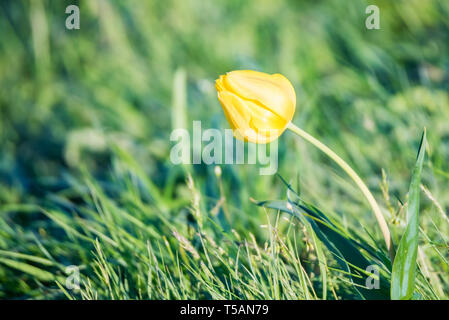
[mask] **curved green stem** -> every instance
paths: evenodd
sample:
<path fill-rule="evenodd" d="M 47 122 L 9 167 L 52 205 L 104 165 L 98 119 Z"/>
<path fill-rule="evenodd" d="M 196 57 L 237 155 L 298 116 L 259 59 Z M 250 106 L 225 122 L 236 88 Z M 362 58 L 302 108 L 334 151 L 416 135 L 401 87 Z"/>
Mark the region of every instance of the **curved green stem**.
<path fill-rule="evenodd" d="M 375 199 L 372 194 L 368 188 L 356 172 L 340 157 L 328 147 L 318 140 L 297 126 L 290 122 L 287 128 L 293 132 L 300 136 L 319 149 L 323 152 L 339 165 L 351 178 L 354 181 L 368 201 L 374 213 L 383 235 L 385 242 L 390 254 L 390 258 L 393 263 L 394 256 L 394 251 L 391 238 L 390 232 L 387 224 Z"/>

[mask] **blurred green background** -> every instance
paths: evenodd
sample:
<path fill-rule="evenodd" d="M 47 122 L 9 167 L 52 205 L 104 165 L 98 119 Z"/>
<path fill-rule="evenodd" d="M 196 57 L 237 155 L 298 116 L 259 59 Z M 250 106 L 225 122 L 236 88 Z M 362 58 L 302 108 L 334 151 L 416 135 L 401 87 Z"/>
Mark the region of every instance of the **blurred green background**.
<path fill-rule="evenodd" d="M 449 1 L 398 1 L 233 1 L 172 0 L 162 1 L 55 1 L 0 1 L 0 298 L 64 298 L 63 291 L 49 278 L 62 275 L 64 265 L 82 265 L 84 276 L 92 278 L 92 297 L 113 298 L 216 298 L 211 289 L 194 283 L 195 273 L 189 269 L 184 295 L 178 295 L 168 289 L 142 294 L 138 276 L 147 273 L 134 255 L 145 255 L 148 238 L 154 244 L 166 241 L 174 251 L 182 239 L 173 236 L 173 227 L 197 248 L 194 230 L 213 217 L 221 229 L 203 226 L 221 246 L 220 229 L 248 239 L 250 232 L 261 247 L 269 237 L 261 226 L 277 216 L 255 206 L 248 199 L 285 199 L 285 187 L 276 176 L 260 176 L 256 165 L 223 165 L 221 178 L 214 175 L 214 165 L 174 166 L 169 160 L 171 131 L 180 126 L 191 128 L 193 120 L 201 120 L 203 126 L 222 130 L 228 127 L 214 90 L 214 80 L 221 74 L 238 68 L 284 74 L 294 85 L 297 95 L 297 110 L 293 122 L 325 143 L 351 164 L 364 179 L 381 205 L 397 240 L 404 227 L 399 201 L 405 201 L 421 133 L 427 126 L 429 145 L 422 184 L 427 193 L 423 195 L 421 216 L 423 264 L 428 270 L 429 298 L 448 297 L 449 279 L 448 253 L 449 163 Z M 381 247 L 382 239 L 373 215 L 361 194 L 336 166 L 311 146 L 288 132 L 279 139 L 279 174 L 287 180 L 299 182 L 302 197 L 341 220 L 343 226 L 360 231 L 363 224 Z M 94 265 L 100 260 L 94 238 L 111 245 L 105 259 L 114 266 L 125 266 L 128 276 L 117 272 L 117 283 L 127 283 L 116 294 L 107 293 L 109 289 L 97 279 Z M 70 4 L 80 5 L 81 30 L 67 30 L 65 8 Z M 365 9 L 371 3 L 380 7 L 380 30 L 367 30 Z M 282 293 L 249 296 L 241 287 L 231 298 L 300 298 Z M 108 205 L 127 212 L 126 218 L 106 213 Z M 382 168 L 386 172 L 389 192 L 381 192 Z M 305 259 L 307 274 L 317 272 L 311 259 Z M 124 242 L 122 231 L 132 235 L 135 241 Z M 197 200 L 201 219 L 191 209 Z M 189 172 L 196 187 L 185 184 Z M 176 280 L 176 268 L 168 269 Z M 158 249 L 162 257 L 170 254 Z M 45 263 L 29 257 L 47 259 Z"/>

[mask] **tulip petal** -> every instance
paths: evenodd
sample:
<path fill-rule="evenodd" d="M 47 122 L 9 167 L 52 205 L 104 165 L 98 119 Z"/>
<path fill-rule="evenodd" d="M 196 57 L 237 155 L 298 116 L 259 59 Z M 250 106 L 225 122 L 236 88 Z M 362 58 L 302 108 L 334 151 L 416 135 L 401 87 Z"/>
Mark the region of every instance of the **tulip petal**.
<path fill-rule="evenodd" d="M 246 108 L 244 106 L 242 101 L 235 95 L 226 91 L 222 91 L 218 93 L 218 97 L 221 103 L 222 107 L 229 122 L 233 128 L 239 128 L 248 129 L 249 125 L 250 115 L 247 113 L 245 113 Z"/>
<path fill-rule="evenodd" d="M 238 139 L 258 143 L 267 143 L 279 137 L 279 136 L 285 129 L 285 122 L 283 119 L 267 110 L 261 108 L 252 102 L 243 100 L 235 94 L 225 91 L 218 92 L 218 97 L 220 101 L 227 119 L 234 132 L 234 136 Z"/>
<path fill-rule="evenodd" d="M 268 109 L 282 117 L 288 122 L 293 116 L 295 109 L 296 99 L 293 87 L 286 78 L 279 74 L 271 75 L 255 71 L 245 70 L 229 72 L 222 80 L 224 87 L 228 90 L 247 100 L 253 100 L 258 102 L 262 106 Z"/>

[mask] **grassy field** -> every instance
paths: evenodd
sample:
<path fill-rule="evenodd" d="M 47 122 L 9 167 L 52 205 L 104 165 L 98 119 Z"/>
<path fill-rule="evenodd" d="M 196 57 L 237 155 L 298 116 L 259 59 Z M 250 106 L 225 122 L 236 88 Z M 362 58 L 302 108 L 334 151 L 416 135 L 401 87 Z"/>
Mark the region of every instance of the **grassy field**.
<path fill-rule="evenodd" d="M 287 131 L 279 140 L 279 175 L 263 176 L 256 165 L 204 165 L 173 165 L 170 160 L 170 132 L 179 127 L 191 128 L 193 120 L 201 120 L 204 128 L 229 129 L 216 95 L 214 80 L 227 71 L 244 68 L 283 74 L 295 85 L 297 106 L 294 122 L 332 148 L 360 174 L 380 204 L 397 246 L 405 230 L 408 192 L 423 129 L 427 127 L 427 148 L 420 182 L 419 239 L 415 299 L 449 299 L 449 1 L 440 0 L 365 1 L 171 0 L 163 1 L 119 0 L 59 1 L 12 1 L 0 3 L 0 299 L 389 299 L 392 266 L 379 227 L 363 195 L 339 168 L 312 146 Z M 364 288 L 358 268 L 373 263 L 381 268 L 381 289 L 376 295 Z M 81 14 L 81 30 L 65 29 L 65 6 L 78 2 Z M 380 30 L 365 29 L 365 7 L 376 2 L 380 9 Z M 79 266 L 81 283 L 79 291 L 67 288 L 68 266 Z M 288 197 L 297 201 L 300 212 L 293 216 L 278 210 Z M 329 225 L 315 224 L 306 219 L 305 212 L 325 219 Z M 256 204 L 264 200 L 277 200 L 270 209 Z M 331 245 L 322 239 L 334 233 Z M 332 243 L 344 252 L 338 257 Z"/>

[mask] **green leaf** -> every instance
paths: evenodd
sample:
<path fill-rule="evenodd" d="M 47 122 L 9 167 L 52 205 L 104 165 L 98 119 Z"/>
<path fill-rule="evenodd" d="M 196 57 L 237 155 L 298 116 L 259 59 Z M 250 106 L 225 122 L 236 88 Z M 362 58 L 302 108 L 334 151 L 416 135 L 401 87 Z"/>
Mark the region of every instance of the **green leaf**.
<path fill-rule="evenodd" d="M 419 213 L 420 191 L 420 183 L 426 143 L 426 130 L 424 130 L 421 141 L 415 166 L 413 172 L 409 189 L 409 196 L 407 210 L 407 226 L 399 244 L 393 265 L 391 284 L 391 298 L 397 300 L 407 300 L 413 297 L 416 273 L 416 263 L 418 246 L 419 228 Z"/>

